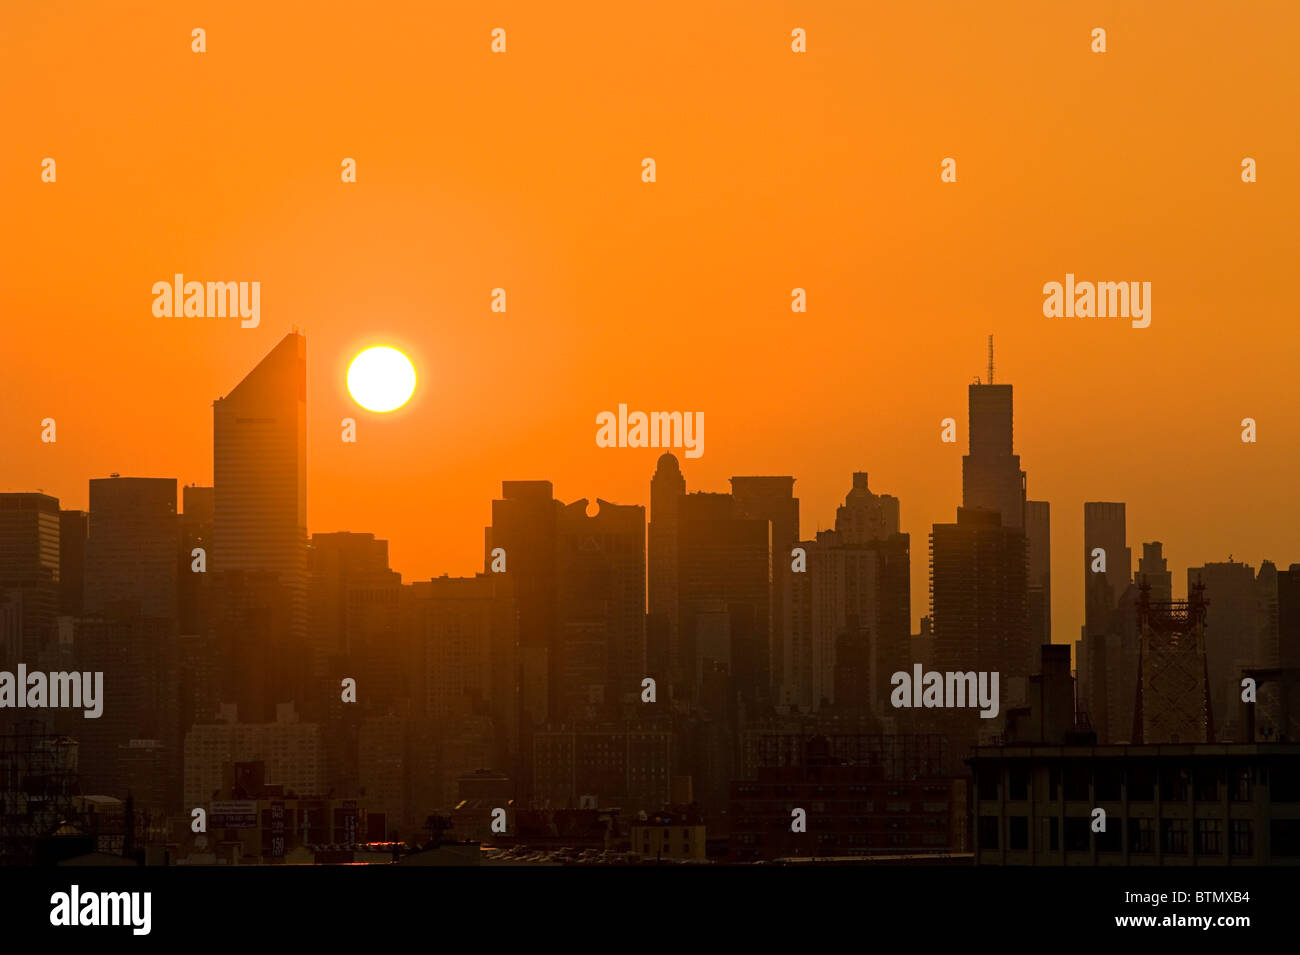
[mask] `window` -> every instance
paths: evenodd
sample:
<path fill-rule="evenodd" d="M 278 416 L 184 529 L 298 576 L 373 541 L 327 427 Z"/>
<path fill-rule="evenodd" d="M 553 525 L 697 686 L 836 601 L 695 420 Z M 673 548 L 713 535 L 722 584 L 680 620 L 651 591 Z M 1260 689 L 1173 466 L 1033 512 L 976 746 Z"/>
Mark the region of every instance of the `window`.
<path fill-rule="evenodd" d="M 1102 763 L 1097 766 L 1095 776 L 1095 784 L 1096 800 L 1101 801 L 1120 801 L 1122 772 L 1120 766 L 1114 763 Z"/>
<path fill-rule="evenodd" d="M 980 816 L 979 821 L 979 845 L 982 850 L 995 850 L 999 848 L 999 818 L 995 816 Z"/>
<path fill-rule="evenodd" d="M 1160 769 L 1159 778 L 1161 800 L 1165 802 L 1185 802 L 1188 797 L 1188 784 L 1189 774 L 1186 769 L 1174 767 L 1169 767 Z"/>
<path fill-rule="evenodd" d="M 1060 847 L 1059 830 L 1059 820 L 1056 816 L 1046 820 L 1048 836 L 1047 840 L 1048 846 L 1050 851 L 1058 851 Z"/>
<path fill-rule="evenodd" d="M 1196 824 L 1196 850 L 1198 854 L 1213 855 L 1218 855 L 1222 853 L 1222 833 L 1223 825 L 1221 820 L 1213 819 L 1197 819 Z"/>
<path fill-rule="evenodd" d="M 1153 767 L 1138 765 L 1130 768 L 1127 781 L 1127 794 L 1130 802 L 1149 802 L 1154 800 L 1155 786 L 1155 773 Z"/>
<path fill-rule="evenodd" d="M 1235 819 L 1230 821 L 1230 851 L 1233 856 L 1253 856 L 1253 828 L 1252 821 Z"/>
<path fill-rule="evenodd" d="M 1061 777 L 1061 772 L 1059 768 L 1054 766 L 1049 771 L 1049 799 L 1054 801 L 1058 799 Z"/>
<path fill-rule="evenodd" d="M 1218 802 L 1220 798 L 1220 792 L 1222 784 L 1222 770 L 1218 768 L 1201 767 L 1195 771 L 1195 788 L 1194 792 L 1195 798 L 1198 802 Z"/>
<path fill-rule="evenodd" d="M 1073 765 L 1066 769 L 1064 776 L 1065 800 L 1070 801 L 1089 801 L 1089 771 L 1087 765 Z"/>
<path fill-rule="evenodd" d="M 1119 817 L 1107 814 L 1105 831 L 1096 834 L 1096 844 L 1098 852 L 1111 853 L 1122 853 L 1123 839 L 1123 819 Z"/>
<path fill-rule="evenodd" d="M 1009 826 L 1008 831 L 1008 849 L 1023 851 L 1028 849 L 1028 816 L 1013 816 L 1008 819 Z"/>
<path fill-rule="evenodd" d="M 1008 772 L 1009 790 L 1009 800 L 1027 800 L 1030 776 L 1028 768 L 1024 766 L 1013 766 Z"/>
<path fill-rule="evenodd" d="M 980 800 L 998 800 L 998 785 L 1000 772 L 998 768 L 985 766 L 980 768 L 978 776 L 978 796 Z"/>
<path fill-rule="evenodd" d="M 1066 817 L 1065 822 L 1065 849 L 1070 852 L 1089 851 L 1089 842 L 1090 819 L 1086 817 Z"/>
<path fill-rule="evenodd" d="M 1154 821 L 1149 818 L 1130 818 L 1127 823 L 1128 837 L 1128 844 L 1130 853 L 1154 853 Z"/>
<path fill-rule="evenodd" d="M 1253 774 L 1250 765 L 1239 765 L 1234 767 L 1231 773 L 1229 785 L 1229 797 L 1232 801 L 1243 802 L 1252 801 L 1252 784 Z"/>
<path fill-rule="evenodd" d="M 1163 853 L 1178 855 L 1187 854 L 1187 824 L 1185 819 L 1167 819 L 1161 821 L 1161 848 Z"/>

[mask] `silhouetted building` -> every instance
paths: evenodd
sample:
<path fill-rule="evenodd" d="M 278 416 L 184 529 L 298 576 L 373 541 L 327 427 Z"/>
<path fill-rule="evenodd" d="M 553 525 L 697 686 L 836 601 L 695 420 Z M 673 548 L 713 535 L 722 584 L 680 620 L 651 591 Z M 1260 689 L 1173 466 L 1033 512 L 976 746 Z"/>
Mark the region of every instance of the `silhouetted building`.
<path fill-rule="evenodd" d="M 185 740 L 184 806 L 209 806 L 210 829 L 219 829 L 221 824 L 212 822 L 212 801 L 231 788 L 237 763 L 264 762 L 265 783 L 277 785 L 285 792 L 305 796 L 321 796 L 324 790 L 324 760 L 320 725 L 301 722 L 292 704 L 280 704 L 272 721 L 241 722 L 234 706 L 224 706 L 214 721 L 197 724 L 191 728 Z M 239 798 L 258 797 L 258 790 L 246 788 Z"/>
<path fill-rule="evenodd" d="M 648 675 L 656 679 L 665 694 L 670 695 L 674 681 L 686 679 L 691 667 L 679 658 L 678 537 L 679 500 L 686 494 L 686 485 L 677 457 L 665 452 L 658 460 L 657 468 L 650 485 L 650 506 L 648 532 L 648 583 L 647 659 Z"/>
<path fill-rule="evenodd" d="M 0 603 L 7 603 L 11 609 L 4 644 L 0 649 L 5 663 L 25 662 L 33 666 L 46 644 L 54 635 L 60 600 L 60 511 L 57 498 L 37 493 L 2 493 L 0 497 Z"/>
<path fill-rule="evenodd" d="M 839 704 L 838 651 L 841 644 L 863 669 L 860 701 L 879 718 L 892 715 L 887 702 L 890 675 L 909 664 L 910 610 L 910 538 L 899 531 L 900 509 L 897 497 L 871 493 L 866 472 L 856 472 L 844 504 L 837 509 L 835 530 L 819 532 L 815 541 L 800 543 L 807 553 L 807 573 L 790 575 L 794 581 L 785 699 L 806 712 L 831 703 Z M 850 617 L 858 621 L 850 628 Z"/>
<path fill-rule="evenodd" d="M 1104 632 L 1109 622 L 1109 615 L 1131 579 L 1131 550 L 1126 545 L 1126 507 L 1124 503 L 1102 502 L 1084 502 L 1084 552 L 1085 636 Z"/>
<path fill-rule="evenodd" d="M 1149 588 L 1151 601 L 1159 602 L 1173 600 L 1172 589 L 1172 575 L 1168 569 L 1167 559 L 1163 555 L 1161 541 L 1142 543 L 1143 554 L 1139 561 L 1138 569 L 1134 576 L 1134 582 L 1139 585 L 1144 584 Z"/>
<path fill-rule="evenodd" d="M 731 700 L 742 700 L 747 708 L 759 707 L 769 696 L 769 648 L 772 576 L 771 524 L 769 520 L 739 517 L 731 494 L 691 493 L 680 499 L 678 537 L 680 658 L 691 663 L 692 698 L 702 700 L 708 659 L 718 661 L 723 654 L 707 650 L 718 634 L 718 607 L 725 607 L 727 655 Z"/>
<path fill-rule="evenodd" d="M 59 614 L 74 617 L 82 617 L 84 604 L 86 544 L 89 531 L 89 514 L 84 510 L 60 510 L 59 579 Z"/>
<path fill-rule="evenodd" d="M 523 712 L 534 725 L 542 724 L 556 708 L 558 687 L 555 670 L 558 658 L 554 650 L 558 598 L 556 577 L 557 525 L 561 504 L 554 499 L 550 481 L 503 481 L 502 498 L 492 502 L 492 524 L 485 532 L 485 572 L 491 573 L 495 561 L 504 561 L 505 573 L 511 582 L 518 614 L 520 659 L 526 678 L 521 683 Z"/>
<path fill-rule="evenodd" d="M 86 670 L 103 671 L 106 698 L 103 716 L 75 730 L 82 743 L 82 772 L 90 791 L 125 798 L 129 784 L 125 774 L 142 754 L 130 750 L 132 740 L 154 740 L 147 760 L 165 766 L 168 786 L 153 793 L 142 791 L 134 794 L 155 807 L 179 804 L 180 747 L 183 731 L 179 724 L 177 689 L 177 483 L 175 479 L 112 477 L 89 481 L 89 532 L 85 547 L 85 597 L 78 652 Z"/>
<path fill-rule="evenodd" d="M 541 808 L 596 808 L 600 806 L 619 806 L 625 814 L 662 807 L 670 800 L 673 757 L 673 734 L 660 724 L 647 722 L 627 722 L 616 724 L 581 724 L 575 727 L 557 726 L 540 731 L 534 737 L 534 771 L 536 782 L 536 803 Z"/>
<path fill-rule="evenodd" d="M 733 782 L 731 789 L 731 816 L 730 858 L 740 861 L 797 857 L 860 857 L 901 855 L 950 855 L 968 852 L 966 813 L 967 788 L 965 779 L 949 777 L 888 778 L 882 765 L 846 764 L 828 755 L 810 756 L 805 765 L 759 768 L 756 777 Z M 802 830 L 794 831 L 798 819 Z"/>
<path fill-rule="evenodd" d="M 1051 602 L 1051 558 L 1050 503 L 1042 501 L 1025 501 L 1025 531 L 1028 542 L 1028 572 L 1027 597 L 1030 621 L 1030 638 L 1033 645 L 1052 643 Z"/>
<path fill-rule="evenodd" d="M 771 563 L 772 567 L 771 598 L 769 613 L 770 628 L 765 657 L 760 663 L 762 674 L 758 690 L 765 704 L 776 698 L 782 683 L 783 664 L 788 654 L 787 648 L 789 628 L 786 608 L 791 598 L 792 550 L 799 537 L 799 500 L 793 496 L 794 476 L 748 476 L 732 478 L 730 483 L 736 518 L 767 520 L 771 527 Z"/>
<path fill-rule="evenodd" d="M 644 506 L 625 506 L 597 500 L 597 514 L 588 517 L 588 501 L 583 498 L 562 508 L 557 527 L 558 642 L 559 720 L 569 722 L 619 716 L 624 705 L 637 706 L 646 672 L 645 629 L 646 531 Z"/>
<path fill-rule="evenodd" d="M 178 627 L 181 634 L 196 635 L 210 633 L 210 589 L 209 585 L 208 564 L 211 557 L 214 513 L 214 488 L 187 484 L 182 489 L 182 512 L 178 519 L 180 537 L 177 578 L 178 588 Z"/>
<path fill-rule="evenodd" d="M 1107 656 L 1108 637 L 1114 626 L 1116 609 L 1131 580 L 1131 551 L 1126 545 L 1126 504 L 1111 502 L 1084 502 L 1084 581 L 1085 621 L 1076 647 L 1080 706 L 1089 716 L 1102 740 L 1111 741 L 1124 735 L 1128 729 L 1111 725 L 1110 715 L 1115 708 L 1107 703 L 1115 697 L 1117 688 L 1110 685 L 1108 675 L 1113 668 Z"/>
<path fill-rule="evenodd" d="M 324 677 L 322 693 L 332 703 L 343 677 L 357 680 L 358 702 L 369 708 L 384 708 L 410 696 L 407 678 L 413 658 L 401 630 L 399 604 L 401 576 L 388 567 L 388 542 L 367 533 L 338 532 L 312 535 L 309 547 L 309 602 L 311 669 L 313 678 Z"/>
<path fill-rule="evenodd" d="M 269 576 L 283 586 L 288 605 L 284 631 L 270 635 L 277 652 L 297 656 L 299 668 L 303 668 L 307 634 L 306 423 L 306 339 L 296 332 L 288 334 L 229 394 L 214 401 L 214 505 L 212 546 L 207 569 L 215 573 L 242 572 Z M 277 702 L 293 698 L 282 694 Z"/>
<path fill-rule="evenodd" d="M 86 544 L 84 613 L 88 615 L 128 612 L 175 622 L 177 615 L 177 483 L 175 479 L 113 477 L 90 480 L 89 534 Z"/>
<path fill-rule="evenodd" d="M 1027 598 L 1027 539 L 1021 530 L 1001 526 L 997 512 L 959 507 L 955 524 L 935 524 L 930 537 L 931 584 L 931 610 L 935 647 L 935 669 L 942 671 L 999 671 L 1004 700 L 1007 695 L 1007 678 L 1029 676 L 1035 665 L 1036 647 L 1031 646 Z"/>
<path fill-rule="evenodd" d="M 969 414 L 969 453 L 963 457 L 963 507 L 978 508 L 999 512 L 1003 527 L 1021 529 L 1025 524 L 1026 480 L 1013 446 L 1013 398 L 1011 385 L 997 385 L 992 382 L 992 343 L 990 338 L 989 382 L 971 384 L 968 388 Z"/>
<path fill-rule="evenodd" d="M 1241 670 L 1247 666 L 1266 666 L 1267 648 L 1260 646 L 1255 571 L 1250 565 L 1229 560 L 1188 568 L 1187 574 L 1189 595 L 1198 583 L 1203 585 L 1206 604 L 1204 635 L 1210 693 L 1218 738 L 1223 741 L 1238 741 L 1237 702 L 1241 692 Z"/>
<path fill-rule="evenodd" d="M 1167 744 L 1098 746 L 1025 744 L 978 747 L 970 762 L 975 776 L 975 863 L 983 865 L 1115 865 L 1119 866 L 1300 865 L 1300 745 Z M 1096 809 L 1104 810 L 1104 831 L 1093 831 Z"/>

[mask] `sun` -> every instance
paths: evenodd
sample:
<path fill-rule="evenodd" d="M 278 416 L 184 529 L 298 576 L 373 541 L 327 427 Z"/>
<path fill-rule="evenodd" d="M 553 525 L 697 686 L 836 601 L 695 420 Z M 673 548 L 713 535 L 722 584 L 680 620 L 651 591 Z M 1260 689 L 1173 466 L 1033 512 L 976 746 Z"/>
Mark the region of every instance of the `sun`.
<path fill-rule="evenodd" d="M 352 397 L 365 409 L 375 412 L 389 412 L 401 407 L 410 399 L 416 384 L 415 370 L 410 360 L 399 350 L 385 346 L 375 346 L 363 350 L 352 361 L 347 372 L 347 385 Z"/>

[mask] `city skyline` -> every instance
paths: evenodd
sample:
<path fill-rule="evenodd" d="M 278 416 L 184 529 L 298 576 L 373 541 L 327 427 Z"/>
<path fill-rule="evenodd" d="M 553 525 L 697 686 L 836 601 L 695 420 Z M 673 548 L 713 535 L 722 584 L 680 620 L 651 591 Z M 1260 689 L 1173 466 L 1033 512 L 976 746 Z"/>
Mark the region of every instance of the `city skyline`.
<path fill-rule="evenodd" d="M 1008 433 L 998 436 L 987 433 L 992 426 L 985 422 L 982 433 L 977 423 L 974 436 L 977 453 L 973 455 L 969 436 L 970 421 L 980 421 L 982 414 L 986 422 L 1004 412 L 1009 418 L 1013 413 L 1011 394 L 1015 388 L 1015 383 L 1006 381 L 1002 374 L 998 374 L 992 388 L 986 379 L 987 369 L 985 365 L 986 376 L 975 378 L 975 383 L 967 386 L 970 396 L 969 412 L 975 417 L 963 419 L 959 414 L 953 416 L 956 421 L 956 440 L 944 446 L 952 450 L 953 459 L 960 453 L 958 503 L 967 498 L 981 506 L 992 506 L 1005 498 L 1005 494 L 1019 495 L 1020 507 L 1027 508 L 1018 523 L 1023 524 L 1030 519 L 1032 507 L 1050 506 L 1057 502 L 1028 500 L 1032 493 L 1026 494 L 1024 487 L 1018 491 L 1008 490 L 1006 482 L 1010 479 L 1015 485 L 1014 474 L 1020 468 L 1021 454 L 1010 455 L 1004 460 L 1016 462 L 1000 465 L 998 454 L 1010 452 L 990 452 L 989 447 L 1000 447 L 1008 442 L 1014 442 L 1010 451 L 1024 450 L 1018 441 L 1013 441 L 1013 435 L 1020 434 L 1014 425 Z M 1067 581 L 1077 581 L 1078 554 L 1089 550 L 1086 520 L 1090 508 L 1112 506 L 1102 499 L 1090 498 L 1080 502 L 1083 513 L 1074 519 L 1058 505 L 1052 508 L 1050 519 L 1051 554 L 1048 577 L 1051 599 L 1051 642 L 1074 644 L 1087 621 L 1087 596 L 1083 588 L 1068 585 Z M 1197 562 L 1189 558 L 1186 563 L 1180 561 L 1176 552 L 1171 550 L 1170 541 L 1182 536 L 1173 527 L 1168 534 L 1155 527 L 1155 535 L 1139 536 L 1132 533 L 1121 542 L 1131 554 L 1142 544 L 1155 541 L 1163 544 L 1165 558 L 1174 560 L 1172 566 L 1178 569 L 1189 569 L 1209 564 L 1232 561 L 1257 567 L 1267 560 L 1284 567 L 1290 560 L 1284 553 L 1279 554 L 1245 555 L 1229 541 L 1227 553 L 1207 555 Z M 657 461 L 664 452 L 677 459 L 679 473 L 686 476 L 688 487 L 693 491 L 718 491 L 722 488 L 701 487 L 690 479 L 691 474 L 703 463 L 702 459 L 689 459 L 684 456 L 681 448 L 641 448 L 631 448 L 617 453 L 638 456 L 648 462 Z M 924 561 L 918 562 L 914 560 L 911 568 L 913 597 L 910 608 L 911 627 L 914 634 L 919 627 L 921 618 L 930 615 L 930 605 L 924 596 L 929 573 Z M 298 360 L 305 366 L 304 379 L 310 380 L 311 363 L 306 361 L 306 337 L 296 329 L 283 337 L 246 375 L 241 377 L 240 384 L 256 377 L 256 370 L 265 362 L 270 363 L 292 341 L 298 341 Z M 352 527 L 334 527 L 327 531 L 314 531 L 309 523 L 299 529 L 308 541 L 313 534 L 348 531 L 369 533 L 387 542 L 390 547 L 400 552 L 409 544 L 409 534 L 397 533 L 387 537 L 380 529 Z M 442 566 L 426 576 L 413 574 L 398 566 L 393 567 L 405 581 L 426 580 L 439 577 L 471 575 L 482 569 L 481 550 L 479 562 L 473 566 Z M 303 512 L 304 498 L 311 499 L 305 493 L 311 468 L 311 457 L 305 445 L 298 449 L 298 462 L 289 465 L 297 476 L 291 479 L 298 481 L 299 520 Z M 639 506 L 650 508 L 651 497 L 648 478 L 639 482 L 644 491 L 640 499 L 629 501 L 618 500 L 602 493 L 583 495 L 568 502 L 585 499 L 591 501 L 593 506 L 599 497 L 619 506 Z M 214 483 L 212 476 L 206 481 L 197 480 L 187 484 L 180 479 L 134 474 L 114 470 L 115 475 L 140 481 L 159 480 L 173 480 L 182 491 L 186 488 L 211 488 Z M 908 496 L 906 490 L 895 487 L 886 487 L 880 492 L 892 495 L 901 502 L 901 529 L 915 538 L 922 528 L 911 529 L 908 520 Z M 277 499 L 257 490 L 255 486 L 251 485 L 240 493 L 246 497 L 250 494 L 261 498 L 260 511 L 265 516 L 273 513 Z M 214 399 L 211 403 L 219 423 L 222 419 L 222 407 L 230 407 L 230 400 L 241 393 L 239 388 L 232 388 L 229 392 Z M 842 507 L 843 495 L 853 488 L 853 473 L 875 473 L 866 468 L 856 468 L 847 472 L 848 486 L 838 492 L 838 496 L 831 509 Z M 816 533 L 836 526 L 833 518 L 828 521 L 817 520 L 814 531 L 805 519 L 802 525 L 804 536 L 811 538 Z M 252 553 L 245 548 L 237 553 L 237 566 L 259 566 L 256 547 Z M 49 494 L 59 500 L 63 511 L 88 510 L 88 504 L 79 504 L 77 498 L 68 499 Z M 1178 586 L 1186 580 L 1184 574 L 1176 573 L 1172 595 L 1181 598 L 1187 596 L 1187 588 Z M 809 509 L 799 487 L 799 475 L 793 473 L 794 491 L 802 503 L 802 514 L 806 519 Z M 310 403 L 304 402 L 297 427 L 305 428 L 311 420 Z M 930 526 L 951 522 L 954 504 L 948 506 L 948 515 L 937 517 L 933 524 L 925 526 L 923 532 L 928 534 Z M 0 493 L 14 493 L 31 492 L 33 487 L 0 487 Z M 354 405 L 352 414 L 361 420 L 363 429 L 370 418 L 359 417 L 368 413 Z M 1120 527 L 1126 527 L 1122 516 L 1132 501 L 1118 501 L 1121 515 Z M 1024 403 L 1023 396 L 1016 404 L 1014 411 L 1016 422 L 1023 413 Z M 95 477 L 85 478 L 86 488 L 92 488 L 96 480 L 105 480 L 107 476 Z M 998 477 L 999 468 L 1011 468 L 1012 478 Z M 1126 580 L 1125 573 L 1120 573 L 1117 579 L 1113 572 L 1109 576 L 1112 580 L 1112 587 L 1118 586 L 1117 580 Z M 736 477 L 734 473 L 724 480 L 723 486 L 729 486 Z M 497 480 L 497 486 L 517 479 L 502 477 Z M 934 429 L 936 444 L 943 428 L 937 425 Z M 277 545 L 282 553 L 287 543 L 271 544 L 273 550 Z M 977 411 L 976 400 L 980 394 L 988 397 L 982 399 Z M 991 353 L 994 343 L 991 335 L 987 344 Z M 1062 614 L 1077 613 L 1077 617 L 1060 618 Z M 483 504 L 489 503 L 494 492 L 489 492 Z M 567 500 L 562 493 L 557 492 L 556 500 Z M 1061 552 L 1068 547 L 1075 553 L 1066 555 Z M 553 481 L 543 475 L 540 479 L 555 485 Z M 1058 582 L 1056 586 L 1050 586 L 1050 580 L 1054 577 Z M 1020 471 L 1020 481 L 1024 482 L 1026 472 Z M 250 516 L 243 521 L 265 519 Z M 1139 526 L 1152 523 L 1149 519 L 1145 522 L 1138 521 Z M 290 488 L 276 493 L 292 493 Z M 306 584 L 301 584 L 292 589 L 300 590 Z M 305 436 L 305 432 L 299 434 L 298 442 Z M 999 358 L 998 368 L 1005 367 Z M 462 549 L 463 545 L 458 543 L 456 550 Z M 1026 471 L 1038 470 L 1027 466 Z M 1254 445 L 1245 445 L 1253 451 Z M 981 465 L 980 460 L 990 462 Z M 302 575 L 305 570 L 295 571 Z M 1204 554 L 1205 548 L 1197 552 Z M 251 399 L 245 398 L 245 405 Z M 994 356 L 990 353 L 988 361 Z"/>
<path fill-rule="evenodd" d="M 546 477 L 562 498 L 644 503 L 655 451 L 596 447 L 594 416 L 618 405 L 703 411 L 709 420 L 705 456 L 683 464 L 694 487 L 723 489 L 730 474 L 795 474 L 805 523 L 829 527 L 854 470 L 902 498 L 905 531 L 952 520 L 966 442 L 939 444 L 940 421 L 964 416 L 966 382 L 984 374 L 984 335 L 997 336 L 998 378 L 1017 387 L 1016 448 L 1030 477 L 1029 498 L 1054 505 L 1053 569 L 1066 573 L 1081 548 L 1083 501 L 1126 501 L 1134 541 L 1160 539 L 1175 565 L 1281 556 L 1300 531 L 1290 492 L 1300 420 L 1288 412 L 1295 356 L 1289 301 L 1300 196 L 1300 156 L 1290 122 L 1299 12 L 1292 3 L 1260 3 L 1246 16 L 1220 17 L 1197 5 L 1145 4 L 1113 24 L 1089 23 L 1072 9 L 1008 2 L 996 18 L 971 9 L 831 7 L 797 11 L 760 1 L 743 18 L 706 8 L 648 23 L 501 4 L 498 25 L 471 11 L 408 10 L 400 37 L 383 21 L 321 15 L 308 41 L 293 17 L 252 4 L 228 3 L 205 25 L 146 15 L 131 23 L 73 9 L 18 10 L 0 73 L 13 86 L 38 85 L 46 95 L 15 100 L 0 175 L 12 227 L 0 239 L 9 274 L 0 302 L 16 324 L 0 422 L 0 487 L 42 487 L 73 508 L 88 505 L 86 478 L 118 472 L 210 484 L 213 464 L 204 410 L 296 323 L 311 337 L 308 525 L 323 530 L 360 526 L 392 542 L 392 564 L 413 580 L 478 566 L 477 528 L 501 479 Z M 1152 323 L 1044 316 L 1042 287 L 1065 277 L 1151 282 Z M 360 414 L 344 388 L 348 360 L 378 341 L 403 349 L 421 373 L 414 400 L 385 419 Z M 260 319 L 156 317 L 151 286 L 178 273 L 194 279 L 260 282 Z M 1072 640 L 1084 606 L 1076 588 L 1053 588 L 1054 640 Z M 320 75 L 335 49 L 349 49 L 351 68 L 308 96 L 297 78 Z M 156 116 L 185 116 L 188 132 L 155 154 Z M 924 575 L 913 565 L 912 627 L 923 613 Z M 513 25 L 508 54 L 491 53 L 490 29 Z M 435 64 L 423 63 L 423 37 L 450 37 Z M 355 446 L 337 440 L 344 416 L 361 424 Z M 1094 54 L 1089 31 L 1109 25 L 1111 48 Z M 38 441 L 43 418 L 59 421 L 58 444 Z M 192 27 L 207 27 L 208 53 L 190 51 Z M 1244 417 L 1258 421 L 1258 443 L 1239 441 Z M 790 51 L 793 27 L 807 30 L 808 53 Z M 642 158 L 657 159 L 657 182 L 640 181 Z M 40 181 L 45 155 L 58 161 L 57 182 Z M 807 291 L 807 313 L 790 312 L 793 288 Z M 411 124 L 409 102 L 427 106 L 430 123 Z M 342 159 L 357 161 L 356 183 L 339 181 Z M 1242 158 L 1258 162 L 1258 181 L 1242 182 Z M 945 157 L 956 159 L 956 182 L 940 179 Z M 491 310 L 495 288 L 507 291 L 507 312 Z M 248 126 L 234 137 L 228 110 Z"/>

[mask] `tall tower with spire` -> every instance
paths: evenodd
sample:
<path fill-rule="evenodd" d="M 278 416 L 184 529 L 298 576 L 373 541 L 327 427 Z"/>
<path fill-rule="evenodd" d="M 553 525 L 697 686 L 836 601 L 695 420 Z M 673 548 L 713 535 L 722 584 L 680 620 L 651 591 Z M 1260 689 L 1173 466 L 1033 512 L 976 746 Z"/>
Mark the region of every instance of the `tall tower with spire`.
<path fill-rule="evenodd" d="M 1008 384 L 995 385 L 992 381 L 993 369 L 992 336 L 989 336 L 988 383 L 977 381 L 969 386 L 969 453 L 963 457 L 963 507 L 999 511 L 1003 527 L 1023 528 L 1025 523 L 1026 482 L 1019 458 L 1013 451 L 1013 409 L 1012 386 Z"/>

